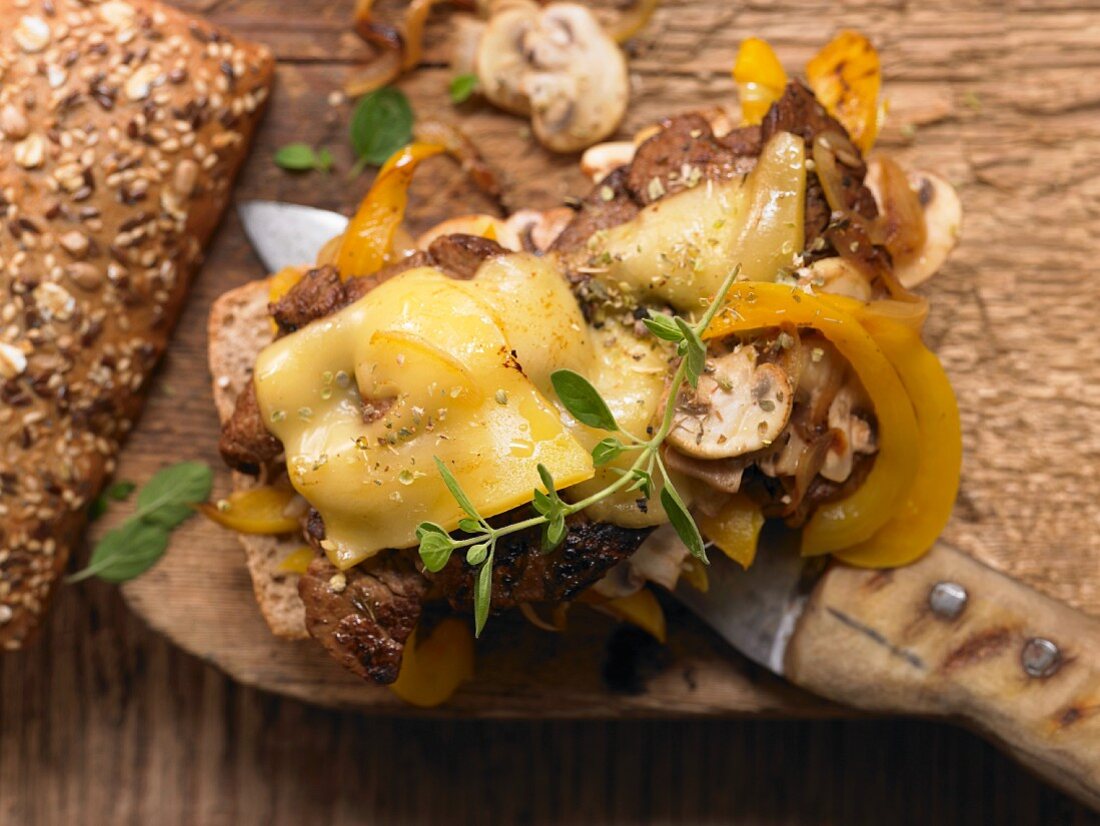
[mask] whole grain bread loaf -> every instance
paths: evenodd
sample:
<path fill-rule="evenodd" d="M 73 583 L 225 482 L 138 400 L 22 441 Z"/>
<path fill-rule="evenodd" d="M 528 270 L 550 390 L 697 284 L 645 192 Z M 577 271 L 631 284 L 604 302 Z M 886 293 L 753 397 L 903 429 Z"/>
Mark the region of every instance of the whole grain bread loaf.
<path fill-rule="evenodd" d="M 88 506 L 113 468 L 117 451 L 140 408 L 142 392 L 167 339 L 205 245 L 227 203 L 230 188 L 268 94 L 274 61 L 265 48 L 241 42 L 201 21 L 150 0 L 6 0 L 0 4 L 0 284 L 4 294 L 0 332 L 0 647 L 18 649 L 40 621 L 51 593 L 84 526 Z"/>

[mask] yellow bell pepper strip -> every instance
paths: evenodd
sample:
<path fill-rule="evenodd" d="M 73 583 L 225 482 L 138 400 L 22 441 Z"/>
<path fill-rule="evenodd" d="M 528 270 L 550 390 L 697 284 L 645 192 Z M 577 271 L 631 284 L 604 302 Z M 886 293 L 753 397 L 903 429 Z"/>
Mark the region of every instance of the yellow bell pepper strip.
<path fill-rule="evenodd" d="M 436 707 L 450 699 L 460 686 L 474 676 L 474 641 L 468 622 L 449 616 L 440 622 L 423 642 L 417 640 L 419 629 L 415 629 L 407 641 L 398 677 L 390 687 L 391 691 L 407 703 L 422 708 Z"/>
<path fill-rule="evenodd" d="M 954 505 L 959 485 L 962 455 L 961 429 L 957 403 L 950 383 L 937 357 L 923 345 L 917 332 L 899 321 L 890 302 L 862 303 L 824 295 L 823 300 L 849 310 L 872 336 L 894 366 L 913 404 L 919 432 L 920 453 L 916 478 L 900 511 L 868 540 L 836 553 L 836 557 L 849 564 L 861 567 L 897 567 L 914 561 L 929 550 L 947 523 Z"/>
<path fill-rule="evenodd" d="M 612 599 L 593 606 L 597 610 L 641 628 L 663 644 L 667 639 L 666 619 L 660 604 L 653 592 L 645 587 L 637 592 L 628 596 Z"/>
<path fill-rule="evenodd" d="M 302 547 L 293 551 L 281 560 L 275 569 L 282 573 L 292 573 L 300 575 L 304 574 L 312 560 L 317 554 L 311 547 Z"/>
<path fill-rule="evenodd" d="M 703 534 L 730 558 L 746 569 L 750 567 L 756 556 L 759 535 L 765 521 L 760 506 L 743 493 L 733 495 L 714 517 L 698 512 L 696 519 Z"/>
<path fill-rule="evenodd" d="M 739 88 L 743 124 L 758 124 L 772 105 L 781 98 L 788 80 L 787 75 L 771 46 L 764 40 L 757 38 L 747 38 L 741 42 L 731 75 Z"/>
<path fill-rule="evenodd" d="M 377 271 L 386 263 L 396 230 L 403 220 L 408 198 L 408 189 L 413 175 L 420 162 L 444 151 L 443 147 L 433 144 L 413 143 L 398 151 L 386 161 L 344 234 L 336 260 L 337 267 L 342 278 L 369 275 Z"/>
<path fill-rule="evenodd" d="M 878 99 L 881 85 L 881 72 L 879 56 L 868 38 L 856 32 L 847 30 L 841 32 L 812 58 L 806 66 L 807 80 L 818 101 L 845 127 L 854 143 L 866 154 L 874 144 L 878 129 L 880 114 Z"/>
<path fill-rule="evenodd" d="M 208 518 L 224 527 L 246 534 L 272 535 L 300 531 L 299 517 L 289 508 L 297 493 L 288 485 L 273 486 L 263 486 L 237 491 L 216 504 L 206 503 L 199 505 L 200 511 Z"/>
<path fill-rule="evenodd" d="M 848 360 L 870 398 L 877 418 L 880 446 L 872 468 L 863 484 L 847 498 L 820 506 L 802 530 L 802 555 L 818 555 L 836 551 L 870 539 L 899 509 L 915 478 L 918 459 L 917 426 L 913 408 L 898 375 L 879 347 L 854 317 L 812 295 L 781 284 L 755 282 L 735 285 L 730 292 L 727 306 L 717 315 L 703 337 L 708 339 L 788 324 L 811 327 L 826 336 Z"/>

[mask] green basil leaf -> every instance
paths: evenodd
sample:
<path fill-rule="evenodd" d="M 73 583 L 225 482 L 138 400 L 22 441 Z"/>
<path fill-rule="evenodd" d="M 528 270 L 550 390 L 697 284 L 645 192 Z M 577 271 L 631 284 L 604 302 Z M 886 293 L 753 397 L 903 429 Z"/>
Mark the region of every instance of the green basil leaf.
<path fill-rule="evenodd" d="M 312 147 L 303 143 L 292 143 L 278 149 L 274 156 L 274 161 L 280 168 L 291 171 L 309 171 L 318 167 L 318 156 Z"/>
<path fill-rule="evenodd" d="M 123 480 L 114 483 L 105 489 L 91 504 L 88 515 L 89 522 L 93 522 L 102 517 L 108 509 L 110 501 L 125 501 L 137 487 L 135 483 Z"/>
<path fill-rule="evenodd" d="M 477 75 L 473 73 L 465 73 L 456 76 L 450 81 L 449 88 L 450 97 L 453 103 L 460 104 L 466 101 L 473 93 L 477 88 L 479 84 L 479 79 Z"/>
<path fill-rule="evenodd" d="M 608 464 L 622 454 L 625 448 L 623 444 L 615 437 L 607 437 L 599 442 L 592 450 L 593 461 L 596 466 L 602 466 Z"/>
<path fill-rule="evenodd" d="M 156 523 L 168 529 L 174 528 L 195 513 L 193 505 L 204 502 L 210 495 L 213 479 L 212 469 L 204 462 L 186 461 L 161 469 L 137 494 L 137 511 L 132 518 Z"/>
<path fill-rule="evenodd" d="M 413 111 L 406 96 L 399 90 L 392 87 L 384 87 L 361 98 L 351 116 L 350 139 L 356 154 L 361 162 L 371 165 L 380 166 L 395 152 L 412 141 Z"/>
<path fill-rule="evenodd" d="M 433 457 L 437 467 L 446 485 L 454 498 L 466 514 L 477 521 L 481 519 L 476 509 L 460 486 L 458 482 L 441 460 L 437 457 Z"/>
<path fill-rule="evenodd" d="M 479 522 L 473 519 L 468 518 L 464 518 L 459 521 L 458 525 L 459 529 L 467 533 L 477 533 L 481 531 L 481 526 Z"/>
<path fill-rule="evenodd" d="M 493 567 L 493 555 L 491 552 L 481 566 L 478 575 L 474 598 L 475 628 L 475 637 L 479 637 L 486 623 L 490 609 Z"/>
<path fill-rule="evenodd" d="M 648 329 L 658 338 L 669 341 L 679 341 L 683 340 L 684 336 L 672 317 L 666 314 L 650 311 L 648 318 L 644 318 L 643 322 Z"/>
<path fill-rule="evenodd" d="M 419 541 L 419 554 L 424 564 L 426 569 L 434 573 L 443 569 L 449 560 L 454 548 L 454 542 L 442 527 L 434 523 L 424 522 L 417 527 L 417 534 Z"/>
<path fill-rule="evenodd" d="M 692 555 L 704 562 L 708 562 L 702 537 L 693 519 L 678 493 L 672 485 L 666 484 L 661 491 L 660 500 L 675 531 L 688 548 Z"/>
<path fill-rule="evenodd" d="M 469 548 L 467 552 L 466 559 L 467 564 L 471 566 L 477 566 L 484 562 L 488 551 L 488 543 L 480 543 Z"/>
<path fill-rule="evenodd" d="M 332 168 L 334 164 L 334 159 L 331 151 L 324 147 L 317 151 L 317 159 L 316 168 L 323 172 L 329 172 Z"/>
<path fill-rule="evenodd" d="M 95 576 L 111 583 L 120 583 L 134 578 L 151 568 L 163 555 L 169 545 L 170 531 L 158 523 L 132 519 L 106 534 L 95 547 L 86 568 L 66 580 L 71 583 Z"/>
<path fill-rule="evenodd" d="M 560 369 L 551 374 L 551 379 L 554 389 L 563 405 L 570 414 L 580 422 L 592 427 L 616 432 L 619 428 L 608 406 L 595 388 L 580 374 L 568 369 Z"/>

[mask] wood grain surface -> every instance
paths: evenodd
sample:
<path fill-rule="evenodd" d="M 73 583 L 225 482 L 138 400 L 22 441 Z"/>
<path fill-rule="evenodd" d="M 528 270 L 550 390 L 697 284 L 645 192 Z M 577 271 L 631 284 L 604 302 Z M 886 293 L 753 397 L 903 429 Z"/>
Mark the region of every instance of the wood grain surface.
<path fill-rule="evenodd" d="M 0 818 L 9 823 L 185 823 L 734 821 L 749 823 L 1092 823 L 1094 818 L 1031 779 L 968 735 L 927 724 L 892 722 L 453 722 L 397 720 L 321 711 L 232 684 L 209 666 L 176 651 L 126 614 L 113 590 L 95 584 L 63 590 L 53 622 L 39 648 L 0 661 Z M 880 146 L 949 177 L 959 188 L 966 210 L 964 240 L 951 264 L 928 290 L 934 308 L 928 332 L 959 391 L 967 453 L 962 492 L 945 540 L 1088 612 L 1100 613 L 1100 385 L 1090 345 L 1100 298 L 1091 270 L 1100 239 L 1100 4 L 1093 0 L 1000 3 L 785 0 L 776 3 L 668 2 L 634 48 L 635 99 L 625 133 L 675 109 L 734 99 L 728 71 L 739 38 L 752 33 L 770 38 L 787 66 L 800 66 L 838 27 L 857 27 L 873 36 L 883 55 L 892 116 Z M 743 663 L 714 637 L 686 618 L 675 620 L 665 666 L 633 697 L 609 693 L 599 675 L 608 627 L 596 625 L 566 646 L 540 636 L 522 638 L 564 658 L 523 682 L 521 669 L 483 657 L 478 681 L 457 699 L 460 713 L 513 714 L 533 710 L 572 715 L 712 713 L 819 714 L 829 710 Z M 338 176 L 290 176 L 269 163 L 273 150 L 290 139 L 330 145 L 347 169 L 346 110 L 325 101 L 364 53 L 345 25 L 349 3 L 320 0 L 189 0 L 180 4 L 273 46 L 282 62 L 273 106 L 238 191 L 239 198 L 271 197 L 348 210 L 367 186 Z M 129 588 L 128 598 L 150 621 L 244 681 L 314 697 L 334 691 L 339 703 L 388 703 L 387 695 L 353 685 L 306 647 L 258 644 L 261 627 L 234 541 L 196 520 L 178 535 L 164 564 Z M 216 240 L 148 409 L 126 452 L 120 476 L 141 481 L 168 460 L 198 457 L 215 462 L 213 413 L 205 368 L 203 320 L 214 295 L 262 273 L 231 216 Z M 506 174 L 514 205 L 548 207 L 583 185 L 571 159 L 550 159 L 527 138 L 521 123 L 475 103 L 454 109 L 445 97 L 450 73 L 442 57 L 402 82 L 418 110 L 454 114 Z M 421 224 L 460 209 L 482 209 L 456 171 L 442 162 L 413 191 Z M 449 39 L 450 10 L 428 27 L 429 55 Z M 501 621 L 494 632 L 498 646 L 510 642 L 519 627 Z"/>

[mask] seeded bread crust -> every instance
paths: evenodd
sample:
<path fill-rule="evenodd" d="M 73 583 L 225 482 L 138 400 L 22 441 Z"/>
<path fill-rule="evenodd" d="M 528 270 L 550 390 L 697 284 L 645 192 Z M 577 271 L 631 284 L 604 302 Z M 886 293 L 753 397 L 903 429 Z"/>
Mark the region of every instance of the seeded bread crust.
<path fill-rule="evenodd" d="M 269 89 L 274 64 L 269 50 L 234 39 L 202 22 L 151 0 L 13 0 L 0 3 L 0 281 L 4 292 L 0 348 L 0 648 L 17 650 L 39 624 L 53 587 L 85 525 L 87 508 L 114 467 L 116 453 L 140 408 L 142 392 L 167 339 L 205 244 L 221 215 Z"/>
<path fill-rule="evenodd" d="M 274 332 L 268 309 L 268 280 L 257 280 L 223 294 L 213 305 L 208 322 L 208 362 L 213 381 L 214 404 L 223 425 L 232 415 L 237 397 L 252 379 L 253 366 L 260 351 L 273 340 Z M 303 536 L 271 536 L 236 534 L 243 548 L 256 599 L 266 622 L 276 636 L 291 639 L 308 638 L 304 606 L 299 596 L 297 575 L 278 570 L 279 564 L 291 553 L 305 545 Z M 244 490 L 262 483 L 258 478 L 237 472 L 232 472 L 233 490 Z"/>

